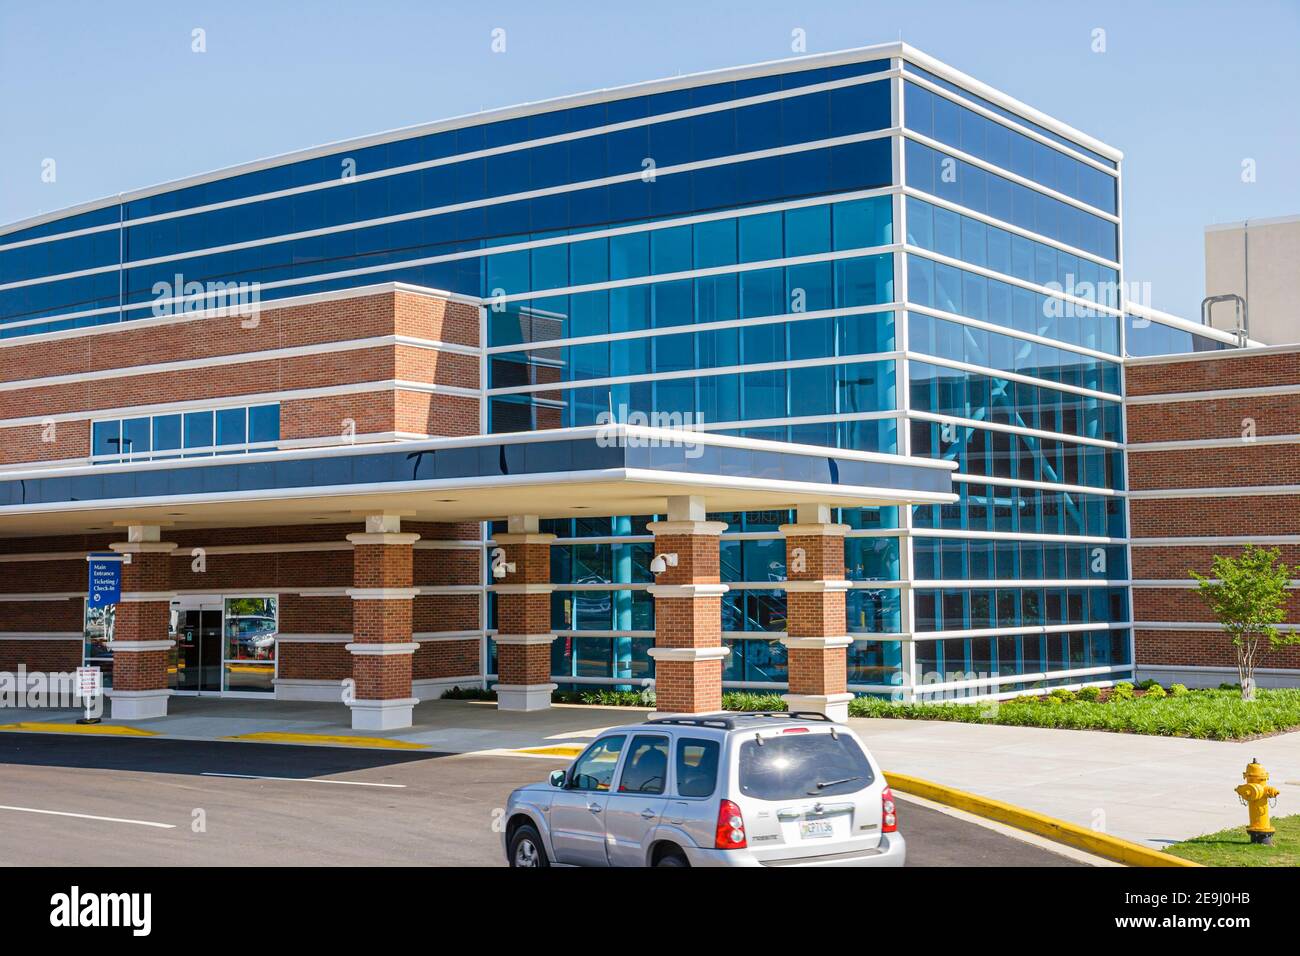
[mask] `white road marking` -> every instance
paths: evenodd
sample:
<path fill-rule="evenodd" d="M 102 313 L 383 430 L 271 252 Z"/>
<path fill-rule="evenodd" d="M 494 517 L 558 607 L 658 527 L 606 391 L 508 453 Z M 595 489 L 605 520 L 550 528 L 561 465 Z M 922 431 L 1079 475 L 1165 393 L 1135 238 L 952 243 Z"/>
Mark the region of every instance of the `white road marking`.
<path fill-rule="evenodd" d="M 175 825 L 157 822 L 123 818 L 119 818 L 45 809 L 4 805 L 0 805 L 0 810 L 34 813 L 108 822 L 129 824 L 168 829 L 174 829 Z"/>
<path fill-rule="evenodd" d="M 283 777 L 233 773 L 211 772 L 202 772 L 201 775 L 206 776 L 258 780 L 317 783 L 343 785 L 363 786 L 385 788 L 406 788 L 406 785 L 386 783 L 308 778 L 291 778 Z"/>

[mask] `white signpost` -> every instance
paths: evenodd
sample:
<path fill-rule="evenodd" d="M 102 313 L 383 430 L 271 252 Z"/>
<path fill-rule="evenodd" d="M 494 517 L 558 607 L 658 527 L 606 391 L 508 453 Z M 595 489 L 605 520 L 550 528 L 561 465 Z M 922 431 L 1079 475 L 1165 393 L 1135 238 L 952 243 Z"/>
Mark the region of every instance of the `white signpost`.
<path fill-rule="evenodd" d="M 96 666 L 84 666 L 76 668 L 76 677 L 78 692 L 82 698 L 86 709 L 86 716 L 77 721 L 82 724 L 89 724 L 98 723 L 100 719 L 92 715 L 93 702 L 102 694 L 102 670 Z"/>

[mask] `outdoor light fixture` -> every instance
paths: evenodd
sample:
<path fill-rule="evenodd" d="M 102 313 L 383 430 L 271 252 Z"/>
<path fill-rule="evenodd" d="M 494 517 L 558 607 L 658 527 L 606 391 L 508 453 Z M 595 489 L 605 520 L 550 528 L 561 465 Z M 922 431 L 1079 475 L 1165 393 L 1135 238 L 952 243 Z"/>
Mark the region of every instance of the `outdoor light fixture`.
<path fill-rule="evenodd" d="M 657 556 L 653 559 L 650 565 L 650 569 L 653 574 L 658 575 L 663 573 L 670 567 L 678 567 L 678 555 L 675 553 L 666 553 Z"/>

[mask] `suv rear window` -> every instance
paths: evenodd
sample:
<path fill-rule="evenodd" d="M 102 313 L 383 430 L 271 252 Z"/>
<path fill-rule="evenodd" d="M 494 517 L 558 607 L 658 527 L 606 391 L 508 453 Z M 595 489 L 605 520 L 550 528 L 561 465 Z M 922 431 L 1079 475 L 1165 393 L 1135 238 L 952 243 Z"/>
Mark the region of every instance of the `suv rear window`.
<path fill-rule="evenodd" d="M 752 739 L 741 744 L 739 762 L 740 791 L 746 796 L 764 800 L 788 800 L 853 793 L 869 785 L 875 780 L 870 764 L 857 742 L 842 734 L 833 736 L 829 733 L 801 733 L 762 738 L 763 742 Z"/>

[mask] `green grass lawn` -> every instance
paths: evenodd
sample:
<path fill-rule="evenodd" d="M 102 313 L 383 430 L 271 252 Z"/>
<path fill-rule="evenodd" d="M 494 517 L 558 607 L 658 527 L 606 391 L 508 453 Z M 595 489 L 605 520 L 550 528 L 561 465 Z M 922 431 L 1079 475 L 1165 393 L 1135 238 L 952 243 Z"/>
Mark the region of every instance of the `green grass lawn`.
<path fill-rule="evenodd" d="M 999 703 L 898 704 L 874 698 L 858 698 L 850 703 L 850 716 L 941 720 L 1064 729 L 1081 729 L 1222 740 L 1241 739 L 1300 727 L 1300 689 L 1260 690 L 1254 702 L 1242 701 L 1237 690 L 1199 690 L 1163 697 L 1144 695 L 1125 699 L 1091 700 L 1072 699 L 1067 695 L 1019 698 Z"/>
<path fill-rule="evenodd" d="M 1272 824 L 1277 830 L 1272 847 L 1251 844 L 1244 826 L 1194 838 L 1167 848 L 1168 853 L 1208 866 L 1233 867 L 1254 867 L 1267 866 L 1290 867 L 1300 866 L 1300 815 L 1273 818 Z"/>

